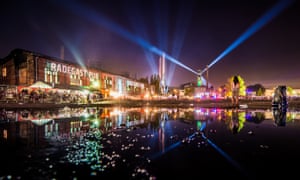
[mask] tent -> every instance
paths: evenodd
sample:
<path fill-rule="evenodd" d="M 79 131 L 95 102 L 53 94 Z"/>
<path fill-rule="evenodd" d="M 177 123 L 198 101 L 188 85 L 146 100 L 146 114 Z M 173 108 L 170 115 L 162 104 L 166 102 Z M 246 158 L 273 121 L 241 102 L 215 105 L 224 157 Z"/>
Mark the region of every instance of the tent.
<path fill-rule="evenodd" d="M 36 82 L 30 86 L 28 87 L 33 88 L 53 88 L 51 86 L 41 81 L 38 81 Z"/>
<path fill-rule="evenodd" d="M 53 119 L 38 119 L 36 120 L 31 120 L 32 123 L 39 126 L 42 126 L 46 124 L 51 121 L 53 121 Z"/>

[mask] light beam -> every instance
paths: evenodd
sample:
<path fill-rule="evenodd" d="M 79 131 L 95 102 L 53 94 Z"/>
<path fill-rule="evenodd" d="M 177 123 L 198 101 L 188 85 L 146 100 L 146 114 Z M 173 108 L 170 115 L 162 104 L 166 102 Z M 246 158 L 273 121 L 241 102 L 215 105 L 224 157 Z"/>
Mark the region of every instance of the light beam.
<path fill-rule="evenodd" d="M 119 25 L 111 21 L 103 15 L 102 14 L 84 6 L 84 4 L 80 4 L 79 2 L 75 2 L 66 4 L 65 1 L 59 3 L 64 3 L 63 5 L 68 8 L 74 13 L 82 17 L 82 16 L 87 18 L 90 21 L 100 26 L 103 26 L 113 32 L 125 38 L 130 41 L 135 43 L 148 50 L 160 56 L 164 55 L 165 53 L 165 58 L 176 64 L 189 71 L 197 75 L 199 73 L 184 64 L 183 64 L 171 56 L 160 49 L 152 45 L 148 42 L 141 38 L 129 32 L 125 29 Z"/>
<path fill-rule="evenodd" d="M 201 75 L 211 67 L 225 56 L 228 54 L 242 43 L 259 30 L 265 25 L 278 15 L 284 10 L 291 5 L 294 1 L 295 0 L 282 0 L 276 4 L 269 10 L 260 18 L 253 24 L 236 40 L 226 49 L 202 71 L 200 72 L 200 76 Z"/>

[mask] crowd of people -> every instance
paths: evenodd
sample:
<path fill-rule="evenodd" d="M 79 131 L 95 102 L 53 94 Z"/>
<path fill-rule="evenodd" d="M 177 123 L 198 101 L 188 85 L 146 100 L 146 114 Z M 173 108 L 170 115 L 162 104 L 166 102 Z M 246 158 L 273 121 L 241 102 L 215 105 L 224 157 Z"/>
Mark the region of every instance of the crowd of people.
<path fill-rule="evenodd" d="M 0 100 L 0 101 L 9 102 L 33 103 L 97 103 L 103 98 L 101 94 L 92 92 L 86 93 L 82 91 L 59 90 L 55 89 L 47 90 L 38 88 L 32 89 L 28 89 L 24 88 L 19 92 L 15 91 L 8 94 L 5 90 L 1 90 L 0 95 L 1 93 Z"/>

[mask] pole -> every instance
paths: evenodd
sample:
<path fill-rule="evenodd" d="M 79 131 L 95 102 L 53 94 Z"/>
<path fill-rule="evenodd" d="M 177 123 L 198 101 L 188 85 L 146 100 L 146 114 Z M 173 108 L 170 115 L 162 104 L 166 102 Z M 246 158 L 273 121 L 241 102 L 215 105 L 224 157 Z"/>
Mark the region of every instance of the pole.
<path fill-rule="evenodd" d="M 206 74 L 206 80 L 207 84 L 206 82 L 207 89 L 208 91 L 208 64 L 206 68 L 207 69 Z"/>

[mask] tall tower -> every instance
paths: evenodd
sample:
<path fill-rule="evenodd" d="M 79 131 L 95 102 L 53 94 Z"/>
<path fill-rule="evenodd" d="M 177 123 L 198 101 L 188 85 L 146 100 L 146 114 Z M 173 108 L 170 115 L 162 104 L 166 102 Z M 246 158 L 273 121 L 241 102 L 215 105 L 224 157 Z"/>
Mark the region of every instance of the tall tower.
<path fill-rule="evenodd" d="M 160 87 L 162 94 L 166 94 L 167 90 L 166 84 L 165 71 L 165 54 L 164 54 L 160 57 L 159 62 L 159 71 L 160 83 Z"/>
<path fill-rule="evenodd" d="M 201 74 L 201 69 L 197 70 L 199 71 L 199 74 L 197 76 L 197 85 L 198 87 L 202 86 L 203 82 L 202 84 L 202 78 L 200 72 Z"/>

